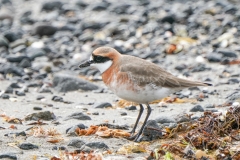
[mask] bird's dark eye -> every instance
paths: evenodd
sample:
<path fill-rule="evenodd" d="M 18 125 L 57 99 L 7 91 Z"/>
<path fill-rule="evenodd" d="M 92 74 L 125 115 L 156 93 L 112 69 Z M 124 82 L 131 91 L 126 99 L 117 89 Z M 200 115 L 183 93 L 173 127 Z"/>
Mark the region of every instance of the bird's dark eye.
<path fill-rule="evenodd" d="M 95 56 L 93 55 L 93 61 L 96 63 L 103 63 L 111 59 L 107 58 L 109 57 Z"/>

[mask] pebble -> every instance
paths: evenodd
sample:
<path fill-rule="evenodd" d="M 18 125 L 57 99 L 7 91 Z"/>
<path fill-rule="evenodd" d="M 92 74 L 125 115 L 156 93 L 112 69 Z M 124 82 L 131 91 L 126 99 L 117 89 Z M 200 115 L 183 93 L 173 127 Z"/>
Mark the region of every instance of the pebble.
<path fill-rule="evenodd" d="M 130 107 L 125 107 L 125 109 L 130 110 L 137 110 L 137 107 L 135 106 L 128 106 Z"/>
<path fill-rule="evenodd" d="M 93 112 L 92 115 L 99 115 L 99 112 Z"/>
<path fill-rule="evenodd" d="M 16 154 L 12 153 L 0 153 L 0 159 L 8 159 L 17 160 L 17 158 Z"/>
<path fill-rule="evenodd" d="M 72 75 L 60 73 L 56 74 L 55 73 L 53 80 L 53 85 L 55 89 L 56 90 L 60 92 L 65 92 L 72 91 L 80 89 L 85 91 L 90 90 L 95 90 L 99 88 L 99 87 L 92 83 L 85 80 L 79 78 L 79 77 Z"/>
<path fill-rule="evenodd" d="M 35 106 L 34 108 L 33 106 L 33 110 L 42 110 L 42 107 Z"/>
<path fill-rule="evenodd" d="M 5 89 L 5 93 L 12 94 L 14 90 L 11 86 L 9 86 Z"/>
<path fill-rule="evenodd" d="M 59 150 L 60 151 L 68 149 L 64 146 L 53 146 L 52 150 Z"/>
<path fill-rule="evenodd" d="M 20 67 L 25 68 L 31 67 L 31 60 L 30 62 L 29 58 L 25 58 L 22 60 L 21 61 L 19 64 Z"/>
<path fill-rule="evenodd" d="M 122 116 L 126 116 L 128 114 L 125 112 L 121 112 L 120 115 Z"/>
<path fill-rule="evenodd" d="M 93 149 L 101 149 L 106 150 L 110 148 L 103 142 L 91 142 L 86 144 L 85 145 Z"/>
<path fill-rule="evenodd" d="M 167 123 L 175 123 L 176 121 L 175 122 L 174 118 L 167 116 L 162 116 L 160 117 L 155 119 L 157 123 L 162 123 L 160 124 Z"/>
<path fill-rule="evenodd" d="M 36 100 L 40 100 L 45 98 L 46 97 L 42 95 L 38 95 L 36 98 Z"/>
<path fill-rule="evenodd" d="M 222 61 L 222 57 L 223 57 L 221 54 L 213 53 L 209 54 L 206 56 L 206 59 L 210 62 L 221 62 Z"/>
<path fill-rule="evenodd" d="M 190 118 L 184 113 L 180 114 L 175 117 L 176 122 L 178 123 L 189 122 L 190 120 Z"/>
<path fill-rule="evenodd" d="M 193 112 L 204 112 L 204 110 L 202 106 L 200 105 L 196 105 L 194 106 L 188 111 Z"/>
<path fill-rule="evenodd" d="M 53 35 L 57 32 L 58 28 L 51 25 L 45 24 L 39 24 L 37 25 L 36 25 L 33 29 L 32 33 L 40 36 L 46 36 L 44 35 L 48 36 Z"/>
<path fill-rule="evenodd" d="M 162 137 L 162 134 L 161 129 L 157 123 L 157 121 L 153 120 L 148 120 L 145 127 L 143 131 L 142 138 L 141 136 L 140 141 L 150 141 L 158 139 Z"/>
<path fill-rule="evenodd" d="M 218 54 L 219 53 L 224 57 L 226 57 L 237 58 L 237 54 L 231 51 L 225 50 L 218 50 Z"/>
<path fill-rule="evenodd" d="M 58 102 L 64 102 L 63 98 L 59 96 L 53 96 L 52 99 L 53 101 Z"/>
<path fill-rule="evenodd" d="M 240 92 L 234 92 L 232 93 L 225 98 L 229 100 L 231 101 L 234 101 L 240 99 Z"/>
<path fill-rule="evenodd" d="M 46 11 L 50 11 L 56 9 L 61 9 L 61 8 L 63 4 L 61 1 L 52 1 L 50 2 L 44 2 L 42 5 L 42 10 Z"/>
<path fill-rule="evenodd" d="M 83 124 L 79 124 L 74 126 L 73 126 L 67 129 L 66 128 L 66 132 L 68 135 L 77 136 L 75 131 L 76 131 L 77 128 L 83 129 L 88 128 Z"/>
<path fill-rule="evenodd" d="M 25 96 L 26 94 L 24 92 L 20 91 L 15 91 L 15 94 L 18 96 Z"/>
<path fill-rule="evenodd" d="M 5 99 L 9 99 L 11 97 L 7 94 L 2 94 L 0 97 L 0 98 Z"/>
<path fill-rule="evenodd" d="M 230 78 L 232 79 L 228 79 L 227 83 L 230 84 L 239 84 L 240 81 L 239 80 L 235 78 Z"/>
<path fill-rule="evenodd" d="M 76 148 L 80 148 L 85 145 L 85 144 L 86 143 L 81 140 L 77 139 L 73 139 L 69 141 L 71 142 L 68 143 L 68 146 L 71 146 Z"/>
<path fill-rule="evenodd" d="M 18 147 L 21 149 L 26 150 L 36 149 L 40 148 L 36 145 L 29 143 L 21 143 L 21 145 L 20 143 Z"/>
<path fill-rule="evenodd" d="M 205 108 L 215 108 L 215 105 L 211 104 L 207 104 L 206 106 L 205 104 Z"/>
<path fill-rule="evenodd" d="M 41 120 L 45 120 L 47 121 L 55 119 L 56 117 L 53 112 L 47 111 L 42 111 L 44 112 L 33 113 L 26 116 L 25 119 L 25 120 L 29 121 L 27 120 L 34 120 L 36 121 Z"/>
<path fill-rule="evenodd" d="M 87 115 L 86 115 L 81 112 L 77 112 L 75 113 L 74 113 L 66 117 L 65 120 L 73 119 L 84 120 L 91 120 L 91 118 Z"/>
<path fill-rule="evenodd" d="M 109 103 L 107 102 L 103 102 L 99 104 L 97 104 L 93 107 L 96 108 L 106 108 L 111 107 L 113 106 Z"/>

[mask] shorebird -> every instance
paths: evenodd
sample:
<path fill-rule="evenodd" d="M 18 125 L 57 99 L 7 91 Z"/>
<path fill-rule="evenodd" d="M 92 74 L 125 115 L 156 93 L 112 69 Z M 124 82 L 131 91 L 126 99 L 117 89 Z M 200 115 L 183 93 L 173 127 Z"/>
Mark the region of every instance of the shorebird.
<path fill-rule="evenodd" d="M 155 64 L 140 58 L 128 55 L 122 55 L 116 50 L 110 47 L 100 47 L 94 50 L 89 60 L 83 63 L 78 67 L 82 68 L 92 66 L 96 67 L 101 73 L 103 81 L 109 89 L 113 91 L 117 96 L 128 101 L 134 102 L 139 104 L 140 108 L 139 113 L 133 128 L 131 132 L 131 136 L 129 139 L 137 141 L 141 135 L 152 110 L 149 104 L 150 102 L 164 98 L 175 92 L 176 92 L 184 88 L 199 86 L 207 86 L 211 84 L 183 79 L 175 76 Z M 135 131 L 144 109 L 143 104 L 147 105 L 147 113 L 144 121 L 142 126 L 137 134 L 135 134 Z"/>

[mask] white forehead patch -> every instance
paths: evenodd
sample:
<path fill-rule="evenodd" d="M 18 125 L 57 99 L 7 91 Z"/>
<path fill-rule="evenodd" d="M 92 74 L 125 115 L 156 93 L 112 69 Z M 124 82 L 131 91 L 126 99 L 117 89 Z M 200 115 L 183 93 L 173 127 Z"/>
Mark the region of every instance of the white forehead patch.
<path fill-rule="evenodd" d="M 101 73 L 103 73 L 111 66 L 113 62 L 110 60 L 108 61 L 107 61 L 103 63 L 92 63 L 91 66 L 93 66 L 97 68 Z M 93 60 L 91 55 L 90 60 Z"/>

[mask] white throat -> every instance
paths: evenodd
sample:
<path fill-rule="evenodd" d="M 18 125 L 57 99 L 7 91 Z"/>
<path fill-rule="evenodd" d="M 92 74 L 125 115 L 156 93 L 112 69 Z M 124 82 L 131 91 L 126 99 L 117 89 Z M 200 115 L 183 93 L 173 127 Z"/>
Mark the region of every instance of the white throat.
<path fill-rule="evenodd" d="M 107 61 L 103 63 L 94 63 L 90 65 L 93 66 L 97 68 L 101 73 L 101 74 L 105 72 L 112 64 L 113 63 L 111 60 Z"/>

